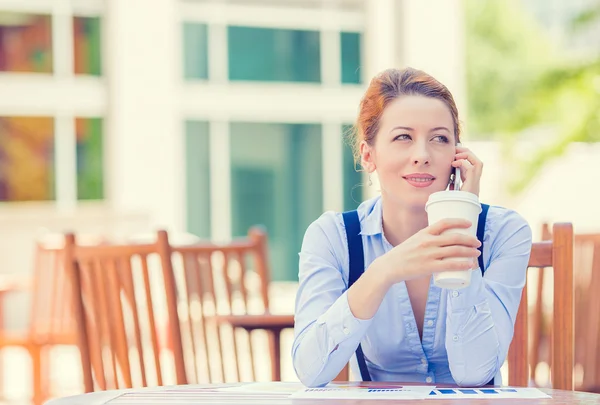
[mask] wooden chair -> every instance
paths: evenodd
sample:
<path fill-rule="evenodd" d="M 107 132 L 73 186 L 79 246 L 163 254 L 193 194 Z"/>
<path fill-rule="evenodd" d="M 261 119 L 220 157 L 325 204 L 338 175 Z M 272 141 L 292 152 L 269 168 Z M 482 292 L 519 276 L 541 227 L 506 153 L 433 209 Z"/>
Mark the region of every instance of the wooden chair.
<path fill-rule="evenodd" d="M 552 361 L 552 389 L 573 390 L 573 382 L 574 346 L 573 340 L 574 326 L 573 291 L 573 229 L 571 224 L 565 223 L 558 223 L 553 225 L 552 240 L 533 243 L 529 264 L 529 268 L 553 268 L 554 287 L 551 355 Z M 520 386 L 529 386 L 529 366 L 528 310 L 527 289 L 527 284 L 523 292 L 515 325 L 514 336 L 508 354 L 509 385 Z"/>
<path fill-rule="evenodd" d="M 272 381 L 280 380 L 280 332 L 286 328 L 294 328 L 293 315 L 274 315 L 270 313 L 268 288 L 271 279 L 267 257 L 267 234 L 261 229 L 256 227 L 249 230 L 248 237 L 239 239 L 227 244 L 198 243 L 191 245 L 171 246 L 171 255 L 180 293 L 181 308 L 186 308 L 187 319 L 182 320 L 182 332 L 185 349 L 192 354 L 185 359 L 203 358 L 202 362 L 196 361 L 192 368 L 188 363 L 188 371 L 193 372 L 196 382 L 215 382 L 252 381 L 257 379 L 256 364 L 254 357 L 255 346 L 250 333 L 255 330 L 268 331 Z M 233 349 L 225 350 L 226 344 Z M 258 359 L 263 365 L 265 359 Z"/>
<path fill-rule="evenodd" d="M 35 246 L 33 276 L 29 278 L 14 278 L 5 280 L 0 287 L 0 315 L 3 311 L 4 305 L 4 299 L 7 294 L 19 291 L 29 293 L 31 301 L 28 330 L 11 332 L 4 329 L 2 321 L 0 317 L 0 349 L 5 347 L 16 346 L 25 348 L 29 354 L 32 362 L 33 400 L 34 404 L 40 404 L 50 397 L 49 366 L 49 349 L 56 345 L 77 345 L 76 331 L 72 313 L 72 301 L 65 272 L 63 256 L 64 240 L 63 235 L 57 234 L 49 234 L 37 241 Z M 82 241 L 87 244 L 95 244 L 102 243 L 103 239 L 93 235 L 86 235 Z"/>
<path fill-rule="evenodd" d="M 553 341 L 552 354 L 554 369 L 552 375 L 552 388 L 573 390 L 573 312 L 573 232 L 571 224 L 554 224 L 552 240 L 533 243 L 528 268 L 539 268 L 554 267 L 554 320 L 552 334 Z M 529 362 L 527 285 L 525 285 L 515 324 L 514 335 L 508 354 L 508 384 L 515 386 L 529 386 Z M 336 377 L 335 381 L 347 381 L 349 377 L 348 366 Z"/>
<path fill-rule="evenodd" d="M 575 351 L 575 364 L 581 366 L 583 371 L 583 380 L 574 388 L 585 391 L 597 391 L 600 387 L 600 322 L 597 313 L 600 308 L 600 278 L 600 234 L 574 234 L 574 307 L 575 327 L 574 331 Z M 536 366 L 544 359 L 551 368 L 551 359 L 544 357 L 544 349 L 551 345 L 544 343 L 550 340 L 548 331 L 552 323 L 547 321 L 543 310 L 544 302 L 542 293 L 544 286 L 543 274 L 539 274 L 538 278 L 536 300 L 534 304 L 534 313 L 533 324 L 530 329 L 532 333 L 532 347 L 530 364 L 532 381 L 536 378 Z M 542 240 L 549 240 L 552 236 L 547 223 L 543 224 L 542 231 Z"/>
<path fill-rule="evenodd" d="M 152 386 L 170 384 L 184 384 L 188 382 L 185 371 L 177 311 L 177 293 L 170 259 L 167 233 L 161 230 L 155 243 L 126 245 L 80 246 L 76 244 L 74 234 L 66 235 L 65 259 L 66 267 L 70 276 L 79 341 L 85 391 Z M 165 339 L 170 342 L 172 350 L 165 349 Z M 166 335 L 161 340 L 162 332 Z"/>

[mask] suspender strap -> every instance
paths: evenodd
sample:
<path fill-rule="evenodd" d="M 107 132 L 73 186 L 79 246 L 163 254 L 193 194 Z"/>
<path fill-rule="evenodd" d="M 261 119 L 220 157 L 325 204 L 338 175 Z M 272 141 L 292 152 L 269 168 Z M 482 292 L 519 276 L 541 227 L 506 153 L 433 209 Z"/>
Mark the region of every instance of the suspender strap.
<path fill-rule="evenodd" d="M 344 221 L 348 244 L 349 260 L 349 276 L 348 289 L 352 286 L 364 272 L 364 256 L 360 222 L 357 211 L 349 211 L 342 214 Z M 360 342 L 355 352 L 361 375 L 362 381 L 372 381 L 369 373 Z"/>
<path fill-rule="evenodd" d="M 477 239 L 481 242 L 481 246 L 478 249 L 481 253 L 478 258 L 479 266 L 483 276 L 485 270 L 483 256 L 483 248 L 486 219 L 489 208 L 489 205 L 481 204 L 482 211 L 479 215 L 477 229 Z"/>
<path fill-rule="evenodd" d="M 478 249 L 481 253 L 478 258 L 479 266 L 483 277 L 485 270 L 483 256 L 484 237 L 485 231 L 486 220 L 489 208 L 489 205 L 485 204 L 481 204 L 482 211 L 481 212 L 478 219 L 477 234 L 477 238 L 481 242 L 481 246 Z M 494 385 L 494 378 L 487 384 L 490 385 Z"/>

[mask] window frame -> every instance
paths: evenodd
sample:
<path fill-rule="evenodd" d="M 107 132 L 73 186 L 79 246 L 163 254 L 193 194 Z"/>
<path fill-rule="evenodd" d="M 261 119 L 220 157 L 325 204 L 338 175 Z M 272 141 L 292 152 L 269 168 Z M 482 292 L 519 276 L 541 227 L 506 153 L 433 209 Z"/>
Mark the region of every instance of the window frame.
<path fill-rule="evenodd" d="M 10 72 L 0 72 L 0 91 L 4 95 L 0 100 L 0 116 L 45 116 L 54 118 L 55 180 L 55 201 L 42 201 L 38 203 L 55 205 L 60 210 L 72 210 L 80 203 L 77 198 L 77 170 L 75 118 L 105 118 L 108 100 L 106 84 L 102 76 L 74 75 L 74 42 L 73 17 L 100 17 L 101 21 L 102 48 L 105 43 L 104 17 L 106 13 L 106 6 L 103 0 L 29 0 L 25 2 L 21 0 L 0 0 L 0 10 L 7 12 L 16 12 L 51 15 L 52 23 L 52 34 L 53 74 Z M 105 51 L 101 48 L 102 64 L 105 64 Z M 21 202 L 6 201 L 0 204 L 21 204 Z M 106 149 L 106 139 L 103 133 L 104 149 Z M 106 180 L 104 184 L 106 200 Z M 61 102 L 55 103 L 60 96 Z M 100 71 L 105 72 L 104 65 Z"/>

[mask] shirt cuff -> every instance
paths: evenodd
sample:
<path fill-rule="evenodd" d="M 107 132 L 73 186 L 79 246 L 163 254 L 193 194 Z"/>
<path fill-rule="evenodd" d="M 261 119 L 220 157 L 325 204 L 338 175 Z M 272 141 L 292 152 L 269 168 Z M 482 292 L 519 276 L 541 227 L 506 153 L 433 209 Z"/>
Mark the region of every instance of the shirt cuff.
<path fill-rule="evenodd" d="M 354 337 L 360 341 L 371 323 L 373 318 L 365 320 L 356 318 L 350 309 L 348 301 L 347 290 L 326 312 L 317 319 L 317 325 L 320 327 L 326 327 L 329 338 L 328 344 L 330 353 L 336 349 L 338 345 L 350 338 Z"/>
<path fill-rule="evenodd" d="M 448 290 L 448 307 L 451 313 L 462 312 L 471 309 L 474 307 L 478 306 L 486 300 L 485 287 L 485 283 L 480 269 L 478 268 L 472 271 L 470 285 L 466 288 L 455 290 Z"/>

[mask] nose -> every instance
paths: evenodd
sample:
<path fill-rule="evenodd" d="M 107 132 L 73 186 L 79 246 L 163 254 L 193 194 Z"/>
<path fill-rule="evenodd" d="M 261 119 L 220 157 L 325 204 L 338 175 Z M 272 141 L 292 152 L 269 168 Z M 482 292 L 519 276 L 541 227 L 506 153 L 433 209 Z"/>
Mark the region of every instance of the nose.
<path fill-rule="evenodd" d="M 412 161 L 413 165 L 417 166 L 422 165 L 430 165 L 430 155 L 427 146 L 425 145 L 416 144 L 413 152 Z"/>

